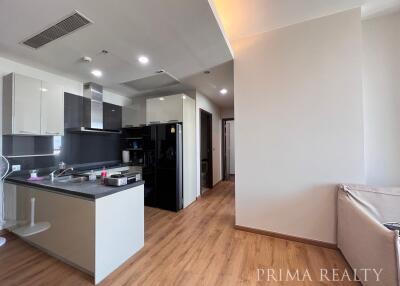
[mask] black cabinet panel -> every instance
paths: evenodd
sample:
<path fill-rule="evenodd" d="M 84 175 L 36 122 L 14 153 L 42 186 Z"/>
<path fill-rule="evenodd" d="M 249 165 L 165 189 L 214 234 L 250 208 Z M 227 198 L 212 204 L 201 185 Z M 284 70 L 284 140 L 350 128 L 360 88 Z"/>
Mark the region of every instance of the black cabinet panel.
<path fill-rule="evenodd" d="M 115 105 L 108 103 L 103 103 L 103 127 L 104 129 L 108 129 L 117 130 L 122 128 L 122 107 L 117 105 Z"/>

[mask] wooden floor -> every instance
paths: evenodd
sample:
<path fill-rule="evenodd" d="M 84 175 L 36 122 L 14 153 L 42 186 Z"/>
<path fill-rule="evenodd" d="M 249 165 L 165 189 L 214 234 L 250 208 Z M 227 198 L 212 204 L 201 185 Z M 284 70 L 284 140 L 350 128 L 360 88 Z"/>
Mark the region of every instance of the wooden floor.
<path fill-rule="evenodd" d="M 222 182 L 190 206 L 178 214 L 153 208 L 145 208 L 145 244 L 144 248 L 106 279 L 100 285 L 265 285 L 359 285 L 351 282 L 319 282 L 320 268 L 338 268 L 342 270 L 346 268 L 344 260 L 338 251 L 241 231 L 234 229 L 234 182 Z M 58 285 L 92 285 L 92 279 L 87 275 L 39 251 L 16 238 L 9 235 L 10 239 L 4 247 L 0 248 L 0 285 Z M 309 272 L 313 281 L 297 282 L 268 282 L 266 275 L 260 277 L 261 281 L 257 282 L 257 268 L 264 269 L 271 268 L 282 271 L 299 269 L 299 273 Z"/>

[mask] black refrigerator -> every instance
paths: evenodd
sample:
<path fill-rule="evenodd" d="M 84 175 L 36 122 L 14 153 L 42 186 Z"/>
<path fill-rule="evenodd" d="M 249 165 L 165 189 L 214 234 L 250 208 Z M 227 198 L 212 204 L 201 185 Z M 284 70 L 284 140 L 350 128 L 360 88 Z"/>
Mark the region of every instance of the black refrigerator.
<path fill-rule="evenodd" d="M 158 124 L 143 127 L 142 131 L 144 159 L 143 166 L 142 175 L 145 182 L 144 189 L 144 195 L 145 205 L 173 211 L 178 211 L 183 208 L 183 188 L 182 165 L 182 123 L 172 123 L 170 124 Z"/>

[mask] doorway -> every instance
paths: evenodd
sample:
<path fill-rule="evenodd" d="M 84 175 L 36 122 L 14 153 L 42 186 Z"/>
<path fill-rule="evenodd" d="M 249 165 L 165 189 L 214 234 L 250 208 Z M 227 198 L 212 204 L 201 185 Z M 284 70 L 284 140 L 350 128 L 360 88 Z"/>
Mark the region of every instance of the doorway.
<path fill-rule="evenodd" d="M 204 110 L 200 109 L 200 166 L 201 174 L 200 172 L 201 190 L 201 194 L 213 187 L 213 168 L 212 164 L 213 160 L 212 155 L 212 114 Z"/>
<path fill-rule="evenodd" d="M 223 169 L 223 180 L 234 180 L 235 176 L 235 157 L 234 126 L 234 118 L 228 118 L 226 119 L 222 119 L 222 131 L 223 129 L 222 139 Z"/>

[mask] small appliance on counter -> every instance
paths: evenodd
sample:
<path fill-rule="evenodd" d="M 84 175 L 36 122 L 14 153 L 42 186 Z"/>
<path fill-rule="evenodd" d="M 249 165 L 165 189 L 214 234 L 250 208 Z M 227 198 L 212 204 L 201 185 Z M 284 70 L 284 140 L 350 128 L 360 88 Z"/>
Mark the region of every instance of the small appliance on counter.
<path fill-rule="evenodd" d="M 123 150 L 122 153 L 122 157 L 123 163 L 129 163 L 130 161 L 130 154 L 128 150 Z"/>
<path fill-rule="evenodd" d="M 104 178 L 104 184 L 110 186 L 120 186 L 127 185 L 127 177 L 121 174 L 115 174 L 108 177 Z"/>
<path fill-rule="evenodd" d="M 131 172 L 127 173 L 121 174 L 116 174 L 112 175 L 109 177 L 104 178 L 104 184 L 110 186 L 122 186 L 133 183 L 137 181 L 141 180 L 141 176 L 140 172 Z"/>

